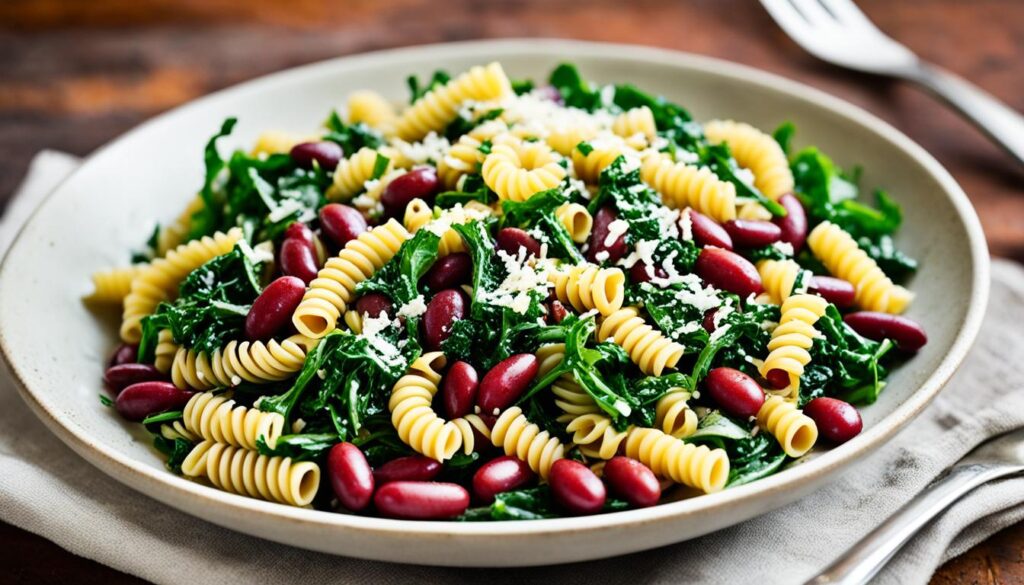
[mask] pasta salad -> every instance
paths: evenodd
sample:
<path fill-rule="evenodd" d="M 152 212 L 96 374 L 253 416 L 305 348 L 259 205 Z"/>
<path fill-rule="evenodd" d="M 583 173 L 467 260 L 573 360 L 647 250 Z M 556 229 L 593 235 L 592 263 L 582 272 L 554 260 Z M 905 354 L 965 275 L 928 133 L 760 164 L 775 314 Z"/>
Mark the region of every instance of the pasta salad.
<path fill-rule="evenodd" d="M 903 283 L 917 266 L 893 244 L 902 211 L 884 191 L 875 191 L 874 206 L 859 199 L 858 172 L 841 169 L 815 147 L 793 150 L 791 123 L 769 132 L 733 119 L 697 122 L 680 106 L 629 84 L 592 84 L 570 63 L 556 67 L 545 84 L 509 79 L 498 62 L 452 76 L 440 70 L 425 82 L 410 77 L 411 100 L 401 109 L 374 91 L 358 91 L 318 129 L 305 134 L 267 132 L 249 149 L 223 156 L 218 144 L 236 125 L 229 118 L 205 146 L 205 181 L 179 217 L 157 229 L 129 266 L 96 274 L 90 302 L 121 306 L 120 345 L 106 367 L 104 401 L 126 419 L 144 424 L 171 471 L 230 492 L 296 506 L 407 519 L 513 520 L 618 511 L 728 489 L 778 472 L 816 446 L 845 443 L 863 428 L 856 405 L 871 404 L 884 388 L 887 371 L 926 344 L 923 328 L 901 315 L 914 298 Z"/>

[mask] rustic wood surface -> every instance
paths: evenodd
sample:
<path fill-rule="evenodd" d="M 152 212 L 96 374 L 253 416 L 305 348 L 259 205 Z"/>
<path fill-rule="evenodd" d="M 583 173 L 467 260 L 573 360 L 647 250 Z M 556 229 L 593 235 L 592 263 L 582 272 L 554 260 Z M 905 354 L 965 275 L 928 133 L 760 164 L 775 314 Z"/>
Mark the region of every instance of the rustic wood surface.
<path fill-rule="evenodd" d="M 934 154 L 960 182 L 978 210 L 993 254 L 1024 261 L 1024 172 L 965 121 L 917 89 L 904 84 L 839 70 L 817 61 L 792 44 L 753 0 L 590 0 L 496 0 L 492 1 L 352 0 L 337 2 L 314 0 L 89 0 L 3 0 L 0 4 L 0 208 L 16 186 L 34 152 L 47 147 L 84 155 L 148 117 L 201 95 L 273 71 L 336 56 L 396 46 L 490 37 L 560 37 L 654 45 L 729 59 L 796 79 L 851 101 L 889 121 Z M 972 80 L 1019 111 L 1024 108 L 1024 3 L 1017 0 L 950 0 L 920 1 L 860 0 L 860 4 L 876 24 L 922 56 Z M 5 581 L 127 583 L 137 580 L 68 553 L 53 544 L 11 526 L 0 524 L 0 546 L 5 553 Z M 940 569 L 932 583 L 1024 583 L 1024 524 L 1009 528 Z"/>

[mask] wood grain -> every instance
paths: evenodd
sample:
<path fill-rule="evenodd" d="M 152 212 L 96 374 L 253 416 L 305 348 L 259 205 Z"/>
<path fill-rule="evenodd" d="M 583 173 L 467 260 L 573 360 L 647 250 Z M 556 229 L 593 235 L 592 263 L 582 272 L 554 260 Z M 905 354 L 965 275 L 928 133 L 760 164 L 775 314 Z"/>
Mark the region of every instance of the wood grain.
<path fill-rule="evenodd" d="M 280 69 L 342 55 L 395 46 L 493 37 L 560 37 L 643 44 L 693 52 L 736 61 L 793 78 L 842 97 L 889 121 L 934 154 L 963 186 L 978 210 L 993 254 L 1024 260 L 1024 172 L 961 118 L 916 88 L 879 78 L 842 71 L 815 60 L 790 42 L 753 0 L 635 0 L 494 0 L 490 1 L 358 0 L 335 2 L 316 0 L 89 0 L 5 0 L 0 3 L 0 207 L 15 188 L 34 152 L 51 147 L 83 155 L 147 118 L 203 94 Z M 922 1 L 862 0 L 858 2 L 877 25 L 922 56 L 972 80 L 1018 110 L 1024 110 L 1024 2 L 1013 0 L 946 0 Z M 56 546 L 8 526 L 2 526 L 0 542 L 25 581 L 50 582 L 85 579 L 128 583 L 131 579 L 59 550 Z M 945 567 L 934 577 L 934 583 L 1024 583 L 1024 526 L 1008 529 Z"/>

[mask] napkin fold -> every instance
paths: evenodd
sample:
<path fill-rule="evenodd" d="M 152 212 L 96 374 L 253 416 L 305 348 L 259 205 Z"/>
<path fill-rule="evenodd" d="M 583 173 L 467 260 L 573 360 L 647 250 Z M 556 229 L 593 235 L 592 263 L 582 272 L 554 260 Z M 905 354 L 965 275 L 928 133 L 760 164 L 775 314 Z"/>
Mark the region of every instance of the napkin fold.
<path fill-rule="evenodd" d="M 88 464 L 47 431 L 18 396 L 6 370 L 0 372 L 0 519 L 51 540 L 73 553 L 154 582 L 198 585 L 243 582 L 380 584 L 420 582 L 515 584 L 538 581 L 565 583 L 733 583 L 756 579 L 762 584 L 803 582 L 830 563 L 835 557 L 885 519 L 977 444 L 995 434 L 1024 426 L 1024 327 L 1024 269 L 1014 263 L 994 261 L 991 301 L 979 339 L 960 371 L 919 418 L 865 461 L 812 495 L 781 509 L 699 539 L 628 556 L 568 565 L 502 570 L 441 568 L 387 564 L 315 553 L 239 534 L 180 512 L 125 487 Z M 877 577 L 877 583 L 907 584 L 926 583 L 939 564 L 959 554 L 999 530 L 1024 518 L 1024 477 L 990 483 L 964 498 L 912 540 Z M 78 162 L 71 156 L 46 150 L 35 157 L 27 177 L 0 220 L 0 253 L 4 252 L 17 231 L 37 205 Z"/>

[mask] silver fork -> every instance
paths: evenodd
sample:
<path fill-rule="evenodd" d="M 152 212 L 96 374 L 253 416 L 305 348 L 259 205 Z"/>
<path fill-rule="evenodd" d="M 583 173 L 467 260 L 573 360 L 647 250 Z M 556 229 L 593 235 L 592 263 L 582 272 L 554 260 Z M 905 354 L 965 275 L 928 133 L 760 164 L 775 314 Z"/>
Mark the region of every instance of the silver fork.
<path fill-rule="evenodd" d="M 956 109 L 1007 151 L 1019 163 L 1024 165 L 1024 117 L 978 87 L 947 71 L 922 61 L 906 47 L 886 35 L 870 22 L 851 0 L 760 0 L 763 5 L 778 24 L 797 44 L 816 57 L 830 63 L 858 71 L 900 78 L 920 84 Z"/>
<path fill-rule="evenodd" d="M 984 483 L 1007 476 L 1024 473 L 1024 428 L 1002 435 L 982 444 L 937 479 L 895 514 L 866 536 L 816 577 L 808 581 L 806 585 L 840 584 L 851 585 L 867 583 L 922 527 L 964 495 Z"/>

